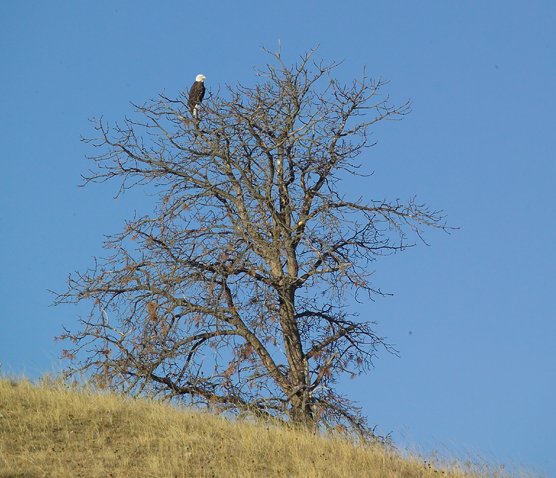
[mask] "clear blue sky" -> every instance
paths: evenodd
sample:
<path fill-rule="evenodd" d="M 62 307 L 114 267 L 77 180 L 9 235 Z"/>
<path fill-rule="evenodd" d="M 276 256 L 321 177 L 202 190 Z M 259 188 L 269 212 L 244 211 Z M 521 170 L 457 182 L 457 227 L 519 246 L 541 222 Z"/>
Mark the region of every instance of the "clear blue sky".
<path fill-rule="evenodd" d="M 254 81 L 253 67 L 268 61 L 260 46 L 276 49 L 280 38 L 285 61 L 295 62 L 299 54 L 321 44 L 317 55 L 327 61 L 346 60 L 337 73 L 343 81 L 358 77 L 364 64 L 371 76 L 392 80 L 385 90 L 396 104 L 413 99 L 413 112 L 403 121 L 378 125 L 373 138 L 379 143 L 364 154 L 374 176 L 365 184 L 345 185 L 363 190 L 368 198 L 407 198 L 412 195 L 449 215 L 450 224 L 461 228 L 449 236 L 440 232 L 427 235 L 431 247 L 421 246 L 376 263 L 375 284 L 395 296 L 367 305 L 365 312 L 379 323 L 378 330 L 400 349 L 400 358 L 383 354 L 370 374 L 342 385 L 362 405 L 369 420 L 401 443 L 408 434 L 419 445 L 473 450 L 501 462 L 515 461 L 547 469 L 556 477 L 556 91 L 556 5 L 555 1 L 407 1 L 198 1 L 0 1 L 0 255 L 0 362 L 5 370 L 34 377 L 59 366 L 60 345 L 52 342 L 63 326 L 73 327 L 78 310 L 71 307 L 49 308 L 53 298 L 47 289 L 63 292 L 68 273 L 92 266 L 92 256 L 101 254 L 103 235 L 118 232 L 135 209 L 148 207 L 150 200 L 138 191 L 114 200 L 116 184 L 77 188 L 89 165 L 83 155 L 93 153 L 78 138 L 94 134 L 88 118 L 101 115 L 113 122 L 134 111 L 128 101 L 139 103 L 164 91 L 171 96 L 189 87 L 198 73 L 205 74 L 207 87 Z"/>

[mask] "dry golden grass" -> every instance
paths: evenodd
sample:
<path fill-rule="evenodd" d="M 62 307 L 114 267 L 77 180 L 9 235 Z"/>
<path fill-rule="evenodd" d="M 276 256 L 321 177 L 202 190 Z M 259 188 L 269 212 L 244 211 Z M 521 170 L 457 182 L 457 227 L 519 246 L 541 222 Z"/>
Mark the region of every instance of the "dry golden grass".
<path fill-rule="evenodd" d="M 379 446 L 367 448 L 356 446 L 346 440 L 321 437 L 287 427 L 228 420 L 209 414 L 179 409 L 159 402 L 128 398 L 84 389 L 76 390 L 45 380 L 38 385 L 26 380 L 2 378 L 0 384 L 0 478 L 47 477 L 264 477 L 347 477 L 454 477 L 473 476 L 456 466 L 443 469 L 426 464 L 417 457 L 404 458 Z"/>

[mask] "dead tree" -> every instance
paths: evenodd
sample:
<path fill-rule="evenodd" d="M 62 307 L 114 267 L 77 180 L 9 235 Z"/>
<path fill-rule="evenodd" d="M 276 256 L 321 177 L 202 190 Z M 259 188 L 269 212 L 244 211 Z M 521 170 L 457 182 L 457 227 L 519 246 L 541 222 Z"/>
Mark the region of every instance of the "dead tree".
<path fill-rule="evenodd" d="M 378 120 L 399 119 L 409 112 L 409 102 L 396 108 L 378 94 L 386 82 L 363 77 L 346 86 L 332 78 L 337 64 L 323 65 L 306 53 L 295 66 L 285 66 L 279 53 L 272 54 L 272 63 L 257 72 L 260 82 L 251 88 L 237 84 L 205 100 L 196 119 L 189 113 L 186 91 L 173 101 L 163 96 L 137 107 L 138 118 L 110 128 L 101 120 L 95 120 L 98 138 L 89 140 L 103 151 L 85 183 L 117 179 L 121 191 L 133 187 L 153 187 L 157 201 L 154 214 L 129 220 L 123 233 L 108 237 L 104 247 L 111 252 L 90 270 L 70 276 L 68 291 L 57 296 L 56 304 L 92 301 L 91 315 L 81 319 L 82 330 L 62 334 L 75 345 L 64 352 L 71 360 L 68 373 L 84 372 L 98 383 L 136 393 L 148 391 L 167 397 L 179 397 L 220 410 L 276 416 L 311 427 L 339 425 L 365 433 L 369 431 L 361 411 L 334 389 L 339 377 L 367 372 L 379 348 L 391 349 L 373 330 L 373 324 L 349 313 L 349 297 L 382 293 L 371 284 L 369 264 L 381 256 L 405 249 L 407 234 L 420 236 L 425 227 L 446 229 L 441 213 L 413 201 L 377 201 L 351 197 L 341 180 L 349 174 L 358 175 L 358 161 L 367 161 L 368 131 Z"/>

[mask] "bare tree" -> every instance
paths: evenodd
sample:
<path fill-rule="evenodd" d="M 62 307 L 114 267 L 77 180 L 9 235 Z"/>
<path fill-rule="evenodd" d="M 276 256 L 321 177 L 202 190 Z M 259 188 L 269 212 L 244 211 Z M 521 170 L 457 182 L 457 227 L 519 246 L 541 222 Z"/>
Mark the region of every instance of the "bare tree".
<path fill-rule="evenodd" d="M 233 86 L 205 100 L 196 119 L 190 115 L 185 91 L 175 101 L 162 96 L 136 108 L 141 118 L 110 129 L 102 120 L 95 120 L 99 137 L 90 141 L 105 152 L 93 158 L 96 164 L 85 183 L 118 179 L 121 192 L 128 188 L 156 186 L 157 205 L 154 214 L 129 220 L 124 231 L 106 240 L 109 257 L 97 261 L 93 269 L 70 276 L 68 292 L 58 295 L 56 303 L 94 302 L 90 316 L 81 319 L 82 329 L 60 336 L 75 344 L 64 355 L 72 359 L 68 373 L 85 372 L 99 383 L 137 393 L 146 390 L 168 397 L 180 397 L 221 410 L 267 414 L 310 426 L 343 426 L 369 434 L 369 429 L 359 409 L 334 389 L 340 375 L 366 372 L 380 347 L 393 351 L 373 330 L 373 322 L 363 321 L 348 312 L 349 298 L 382 293 L 370 283 L 369 265 L 376 257 L 405 249 L 407 233 L 420 237 L 424 226 L 446 229 L 442 215 L 411 199 L 407 203 L 354 199 L 340 189 L 347 174 L 358 175 L 356 159 L 369 145 L 367 132 L 378 120 L 399 119 L 409 112 L 409 103 L 394 108 L 378 92 L 385 82 L 363 76 L 346 87 L 331 77 L 336 64 L 326 65 L 313 61 L 312 52 L 301 57 L 300 63 L 286 67 L 279 53 L 271 53 L 273 63 L 256 72 L 261 80 L 255 87 Z"/>

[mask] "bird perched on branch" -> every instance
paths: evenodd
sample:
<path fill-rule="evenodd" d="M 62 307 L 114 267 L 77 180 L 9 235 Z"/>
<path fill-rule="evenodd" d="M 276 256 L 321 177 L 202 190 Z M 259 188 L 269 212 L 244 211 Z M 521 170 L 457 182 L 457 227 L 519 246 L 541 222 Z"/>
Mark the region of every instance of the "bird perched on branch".
<path fill-rule="evenodd" d="M 200 74 L 196 76 L 196 80 L 193 84 L 190 90 L 188 104 L 194 117 L 197 117 L 197 112 L 199 104 L 201 103 L 204 97 L 205 92 L 204 79 L 206 79 L 205 75 Z"/>

